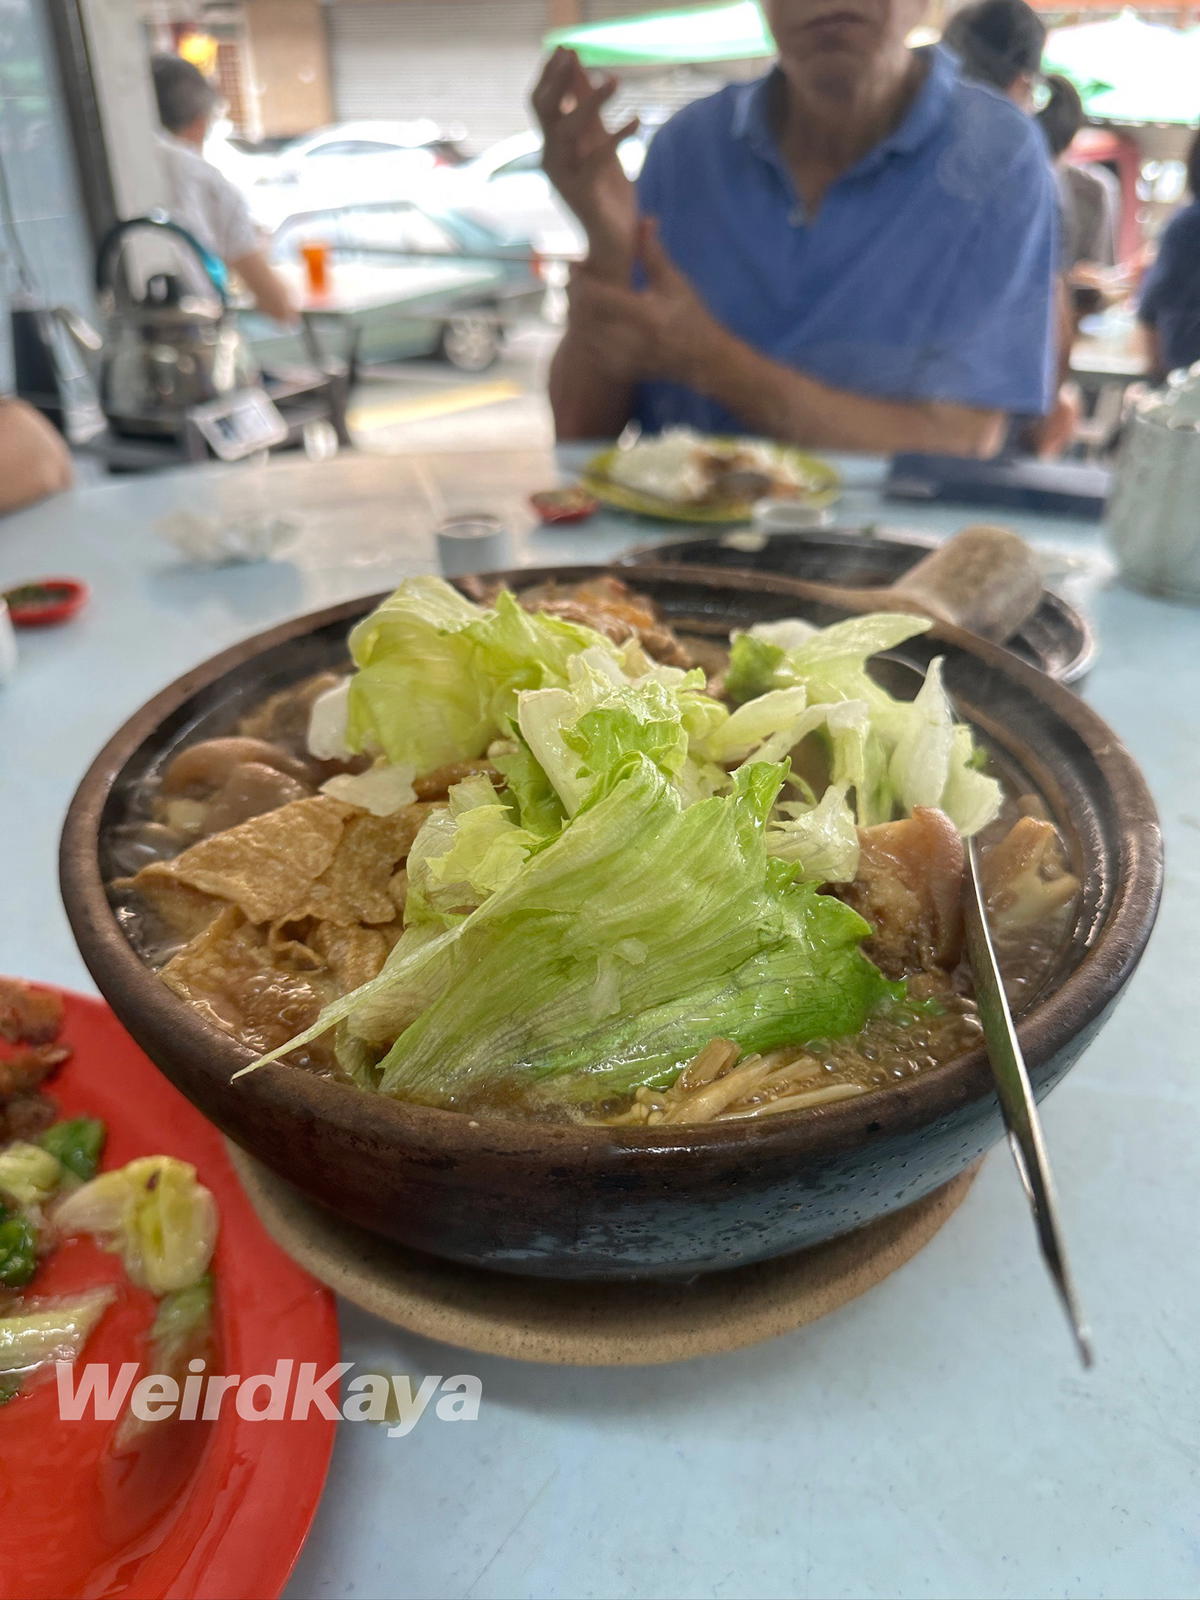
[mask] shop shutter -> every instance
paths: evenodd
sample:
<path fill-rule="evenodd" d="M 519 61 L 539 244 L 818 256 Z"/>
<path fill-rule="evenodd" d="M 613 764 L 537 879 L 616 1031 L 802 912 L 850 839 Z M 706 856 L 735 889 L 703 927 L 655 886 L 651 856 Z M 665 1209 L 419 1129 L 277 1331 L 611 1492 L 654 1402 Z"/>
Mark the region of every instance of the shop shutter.
<path fill-rule="evenodd" d="M 465 131 L 467 148 L 472 152 L 528 126 L 527 97 L 540 60 L 542 39 L 546 31 L 546 0 L 339 0 L 335 0 L 327 10 L 336 116 L 340 119 L 430 117 L 448 129 Z"/>

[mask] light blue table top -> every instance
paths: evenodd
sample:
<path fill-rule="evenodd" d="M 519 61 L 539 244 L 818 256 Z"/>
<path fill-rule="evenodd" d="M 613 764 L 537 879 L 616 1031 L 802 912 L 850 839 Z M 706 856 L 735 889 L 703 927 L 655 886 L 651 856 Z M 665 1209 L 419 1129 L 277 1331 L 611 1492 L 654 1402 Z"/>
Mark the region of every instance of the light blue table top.
<path fill-rule="evenodd" d="M 1200 1591 L 1197 1197 L 1200 1193 L 1200 1095 L 1193 1016 L 1200 915 L 1200 613 L 1110 586 L 1093 596 L 1103 652 L 1086 694 L 1142 763 L 1162 812 L 1168 847 L 1168 891 L 1154 942 L 1119 1011 L 1044 1111 L 1079 1286 L 1094 1327 L 1099 1365 L 1082 1375 L 1037 1257 L 1025 1208 L 1007 1158 L 994 1153 L 965 1204 L 921 1255 L 873 1292 L 823 1322 L 762 1347 L 676 1367 L 615 1370 L 544 1368 L 469 1355 L 401 1333 L 343 1305 L 344 1356 L 368 1370 L 481 1377 L 480 1420 L 451 1426 L 428 1413 L 404 1439 L 367 1424 L 342 1424 L 325 1497 L 288 1594 L 294 1597 L 1196 1596 Z M 222 647 L 277 620 L 432 569 L 435 519 L 468 506 L 500 512 L 512 527 L 517 561 L 603 560 L 654 531 L 614 515 L 561 531 L 531 529 L 523 496 L 554 479 L 546 456 L 370 458 L 177 473 L 80 490 L 0 523 L 0 585 L 63 571 L 93 584 L 92 607 L 68 628 L 22 637 L 19 674 L 0 690 L 0 858 L 6 915 L 0 918 L 0 970 L 90 989 L 57 900 L 55 850 L 60 820 L 78 776 L 115 725 L 167 680 Z M 227 513 L 298 508 L 303 525 L 289 559 L 238 568 L 186 567 L 153 531 L 158 518 L 183 506 Z M 856 463 L 838 519 L 950 531 L 971 518 L 959 511 L 885 508 L 872 487 L 876 465 Z M 1100 535 L 1085 523 L 1005 517 L 1029 536 L 1093 561 Z"/>

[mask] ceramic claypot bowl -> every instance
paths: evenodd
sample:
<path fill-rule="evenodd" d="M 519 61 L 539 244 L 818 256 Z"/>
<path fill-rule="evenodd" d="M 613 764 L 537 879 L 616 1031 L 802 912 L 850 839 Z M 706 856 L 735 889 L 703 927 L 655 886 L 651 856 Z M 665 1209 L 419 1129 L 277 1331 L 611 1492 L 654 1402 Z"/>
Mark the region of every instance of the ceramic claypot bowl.
<path fill-rule="evenodd" d="M 691 1275 L 777 1256 L 833 1238 L 923 1197 L 965 1169 L 1002 1136 L 1001 1117 L 981 1051 L 860 1097 L 754 1123 L 648 1130 L 589 1128 L 487 1120 L 390 1101 L 279 1063 L 232 1084 L 250 1054 L 178 1000 L 134 951 L 107 901 L 108 842 L 145 774 L 181 744 L 223 731 L 266 694 L 344 660 L 347 628 L 376 602 L 369 597 L 284 624 L 226 651 L 170 685 L 127 722 L 98 756 L 72 802 L 62 839 L 61 887 L 75 937 L 98 986 L 126 1028 L 173 1083 L 236 1143 L 334 1212 L 374 1232 L 433 1254 L 513 1273 L 600 1279 Z M 1161 843 L 1154 807 L 1136 765 L 1107 727 L 1070 692 L 1005 651 L 943 628 L 895 653 L 917 667 L 944 653 L 948 685 L 1003 774 L 1042 795 L 1064 836 L 1083 888 L 1078 915 L 1056 967 L 1020 1015 L 1020 1036 L 1039 1095 L 1059 1080 L 1095 1035 L 1135 967 L 1153 926 L 1160 891 Z M 800 582 L 770 575 L 643 567 L 635 580 L 678 629 L 722 637 L 732 627 L 799 614 L 821 623 L 836 619 Z M 603 570 L 573 568 L 510 573 L 514 586 Z"/>

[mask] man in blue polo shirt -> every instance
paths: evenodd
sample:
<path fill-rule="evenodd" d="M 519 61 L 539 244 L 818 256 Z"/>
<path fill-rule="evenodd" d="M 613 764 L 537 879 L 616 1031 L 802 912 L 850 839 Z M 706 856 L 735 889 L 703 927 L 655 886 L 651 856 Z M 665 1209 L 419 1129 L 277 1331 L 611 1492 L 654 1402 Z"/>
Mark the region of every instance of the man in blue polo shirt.
<path fill-rule="evenodd" d="M 552 55 L 533 95 L 544 133 L 546 170 L 587 231 L 589 258 L 574 275 L 568 327 L 551 368 L 550 394 L 560 438 L 612 436 L 633 418 L 652 431 L 683 424 L 707 431 L 747 431 L 828 449 L 919 450 L 986 456 L 1000 446 L 1007 414 L 1045 412 L 1054 379 L 1052 326 L 1057 220 L 1053 178 L 1037 128 L 1011 102 L 960 77 L 952 56 L 939 48 L 910 50 L 905 44 L 924 0 L 765 0 L 780 62 L 764 79 L 727 88 L 682 110 L 657 134 L 635 193 L 615 154 L 631 123 L 609 134 L 600 118 L 616 80 L 592 83 L 571 51 Z"/>

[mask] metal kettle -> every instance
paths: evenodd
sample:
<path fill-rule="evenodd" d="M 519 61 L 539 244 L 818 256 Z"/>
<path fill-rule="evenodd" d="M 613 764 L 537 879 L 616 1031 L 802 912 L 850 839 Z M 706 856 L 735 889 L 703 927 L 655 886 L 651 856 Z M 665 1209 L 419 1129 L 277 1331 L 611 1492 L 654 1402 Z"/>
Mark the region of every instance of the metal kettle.
<path fill-rule="evenodd" d="M 224 282 L 225 266 L 209 254 L 189 232 L 163 215 L 153 214 L 117 223 L 102 240 L 96 261 L 96 288 L 104 320 L 98 375 L 99 402 L 114 431 L 124 435 L 159 437 L 179 435 L 190 408 L 222 398 L 259 381 L 257 368 L 230 308 Z M 170 240 L 177 270 L 146 271 L 138 288 L 138 263 L 121 261 L 133 235 L 148 230 Z"/>

